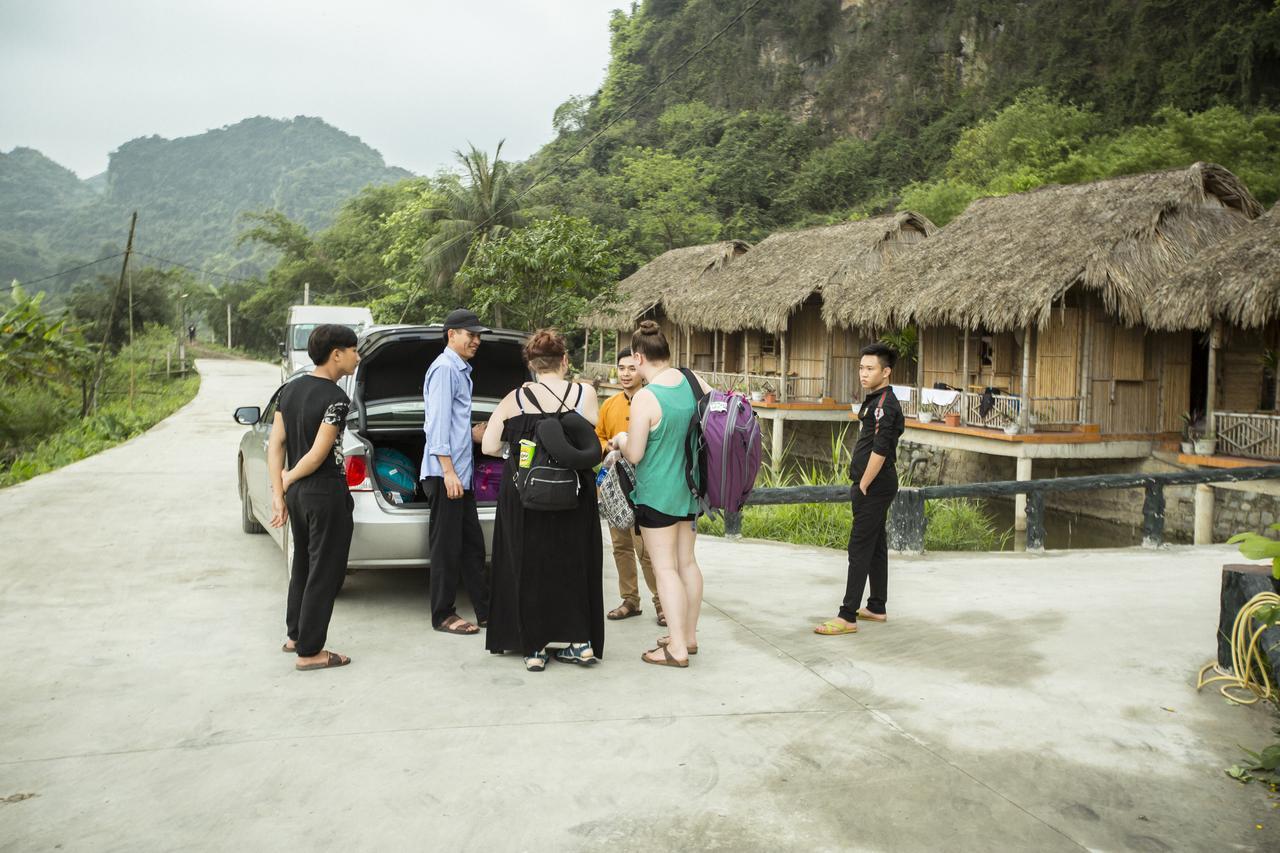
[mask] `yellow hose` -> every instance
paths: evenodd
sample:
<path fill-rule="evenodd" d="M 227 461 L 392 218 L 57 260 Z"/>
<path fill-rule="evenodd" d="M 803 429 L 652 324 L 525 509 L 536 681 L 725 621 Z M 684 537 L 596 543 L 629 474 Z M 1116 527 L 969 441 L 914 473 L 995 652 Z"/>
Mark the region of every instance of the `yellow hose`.
<path fill-rule="evenodd" d="M 1206 679 L 1206 672 L 1216 668 L 1216 663 L 1206 664 L 1199 672 L 1197 690 L 1216 682 L 1227 682 L 1219 688 L 1221 694 L 1230 701 L 1244 705 L 1254 704 L 1262 699 L 1277 699 L 1277 693 L 1270 680 L 1269 668 L 1258 644 L 1267 626 L 1255 616 L 1260 609 L 1280 606 L 1280 596 L 1273 592 L 1262 592 L 1250 599 L 1236 616 L 1230 639 L 1234 674 L 1222 674 Z M 1243 691 L 1247 696 L 1237 695 Z"/>

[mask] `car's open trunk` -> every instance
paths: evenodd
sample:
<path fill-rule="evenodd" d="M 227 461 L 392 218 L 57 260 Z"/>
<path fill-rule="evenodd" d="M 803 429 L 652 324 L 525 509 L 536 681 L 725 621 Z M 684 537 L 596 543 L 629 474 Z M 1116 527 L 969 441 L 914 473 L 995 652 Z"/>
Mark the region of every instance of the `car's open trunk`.
<path fill-rule="evenodd" d="M 368 448 L 371 462 L 378 448 L 394 449 L 405 455 L 414 466 L 415 475 L 421 462 L 425 444 L 422 390 L 427 369 L 443 349 L 443 330 L 438 326 L 404 326 L 374 329 L 367 332 L 360 344 L 361 363 L 354 378 L 355 389 L 356 433 Z M 524 336 L 517 332 L 497 331 L 485 335 L 475 358 L 471 361 L 473 390 L 473 424 L 486 421 L 500 399 L 529 378 L 521 351 Z M 400 505 L 410 508 L 428 507 L 419 485 L 412 500 Z M 477 470 L 484 460 L 478 444 L 474 447 Z M 478 504 L 493 503 L 481 500 L 478 493 Z"/>
<path fill-rule="evenodd" d="M 419 469 L 425 445 L 425 435 L 420 426 L 417 430 L 409 429 L 377 430 L 371 434 L 362 436 L 367 446 L 371 448 L 368 458 L 373 459 L 378 449 L 388 449 L 395 450 L 405 455 L 412 463 L 415 474 Z M 419 483 L 412 499 L 397 505 L 412 508 L 416 507 L 425 508 L 429 506 Z M 474 459 L 477 469 L 484 462 L 500 465 L 501 461 L 482 456 L 479 444 L 474 444 Z M 481 506 L 492 505 L 495 501 L 482 499 L 477 492 L 477 504 Z M 387 490 L 382 483 L 377 483 L 388 503 L 394 503 L 387 495 Z"/>

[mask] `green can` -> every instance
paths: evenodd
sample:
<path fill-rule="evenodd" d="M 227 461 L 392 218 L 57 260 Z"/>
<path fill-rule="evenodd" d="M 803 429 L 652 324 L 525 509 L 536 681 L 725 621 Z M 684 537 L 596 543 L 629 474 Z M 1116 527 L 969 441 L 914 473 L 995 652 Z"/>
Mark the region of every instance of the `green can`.
<path fill-rule="evenodd" d="M 532 464 L 536 447 L 536 442 L 526 439 L 521 439 L 519 443 L 519 468 L 529 468 Z"/>

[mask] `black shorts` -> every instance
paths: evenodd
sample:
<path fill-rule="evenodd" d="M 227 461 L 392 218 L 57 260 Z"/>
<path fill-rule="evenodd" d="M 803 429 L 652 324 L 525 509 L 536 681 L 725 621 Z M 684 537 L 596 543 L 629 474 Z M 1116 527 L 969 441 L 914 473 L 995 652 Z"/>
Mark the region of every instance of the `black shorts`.
<path fill-rule="evenodd" d="M 640 528 L 658 529 L 673 526 L 682 522 L 691 522 L 696 518 L 695 514 L 680 516 L 665 514 L 643 504 L 636 504 L 635 509 L 636 525 Z"/>

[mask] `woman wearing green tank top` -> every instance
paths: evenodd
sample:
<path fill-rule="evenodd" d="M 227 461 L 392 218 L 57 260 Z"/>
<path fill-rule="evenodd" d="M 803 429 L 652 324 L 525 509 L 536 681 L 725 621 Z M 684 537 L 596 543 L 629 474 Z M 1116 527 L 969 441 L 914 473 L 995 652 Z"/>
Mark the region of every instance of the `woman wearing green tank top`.
<path fill-rule="evenodd" d="M 641 655 L 644 663 L 687 668 L 689 655 L 697 653 L 697 624 L 702 600 L 703 578 L 694 556 L 697 504 L 688 487 L 685 472 L 685 436 L 696 406 L 695 393 L 682 373 L 670 365 L 670 346 L 656 323 L 646 319 L 632 337 L 632 349 L 638 371 L 648 384 L 632 398 L 629 428 L 610 442 L 636 469 L 636 484 L 632 495 L 645 548 L 651 558 L 670 634 L 658 640 L 658 646 Z M 710 388 L 698 377 L 704 392 Z"/>

